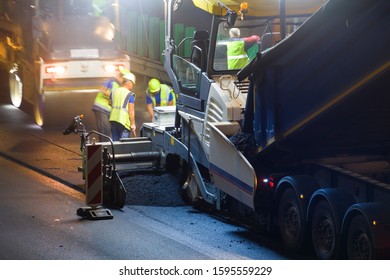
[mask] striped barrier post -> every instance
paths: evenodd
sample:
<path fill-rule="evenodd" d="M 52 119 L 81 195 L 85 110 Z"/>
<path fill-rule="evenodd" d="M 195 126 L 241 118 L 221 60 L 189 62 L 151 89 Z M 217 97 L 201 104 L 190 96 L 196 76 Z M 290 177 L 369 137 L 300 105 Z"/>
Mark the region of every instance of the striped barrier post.
<path fill-rule="evenodd" d="M 91 144 L 87 144 L 86 147 L 86 203 L 88 207 L 84 207 L 77 210 L 77 215 L 93 220 L 112 219 L 113 217 L 110 210 L 102 208 L 103 202 L 103 186 L 102 163 L 102 145 L 97 145 L 95 143 Z"/>
<path fill-rule="evenodd" d="M 96 208 L 103 204 L 103 191 L 102 184 L 103 186 L 102 175 L 102 146 L 100 145 L 86 144 L 86 157 L 87 155 L 86 168 L 87 173 L 86 180 L 86 204 L 92 208 Z"/>

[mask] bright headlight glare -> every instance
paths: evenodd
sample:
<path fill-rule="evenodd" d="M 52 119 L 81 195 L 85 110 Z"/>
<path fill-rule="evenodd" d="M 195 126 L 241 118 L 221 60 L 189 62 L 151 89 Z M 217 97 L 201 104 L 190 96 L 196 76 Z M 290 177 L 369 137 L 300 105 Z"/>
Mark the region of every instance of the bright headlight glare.
<path fill-rule="evenodd" d="M 65 67 L 61 66 L 49 66 L 48 68 L 47 66 L 45 70 L 47 74 L 61 74 L 65 73 Z"/>

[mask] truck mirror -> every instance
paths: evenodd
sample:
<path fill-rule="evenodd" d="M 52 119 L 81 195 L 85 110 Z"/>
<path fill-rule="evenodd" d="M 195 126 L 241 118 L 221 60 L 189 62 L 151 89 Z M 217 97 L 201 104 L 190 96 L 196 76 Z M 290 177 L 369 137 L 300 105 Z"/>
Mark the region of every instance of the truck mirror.
<path fill-rule="evenodd" d="M 225 17 L 226 17 L 227 23 L 227 27 L 230 28 L 234 26 L 237 17 L 237 13 L 233 10 L 232 10 L 224 4 L 219 1 L 218 0 L 218 5 L 227 10 Z"/>
<path fill-rule="evenodd" d="M 237 13 L 236 12 L 232 10 L 228 10 L 226 14 L 226 16 L 228 28 L 230 28 L 234 26 L 237 16 Z"/>
<path fill-rule="evenodd" d="M 201 69 L 201 71 L 205 71 L 206 69 L 206 63 L 207 63 L 206 59 L 207 59 L 205 54 L 203 50 L 198 46 L 193 46 L 191 54 L 191 62 Z"/>

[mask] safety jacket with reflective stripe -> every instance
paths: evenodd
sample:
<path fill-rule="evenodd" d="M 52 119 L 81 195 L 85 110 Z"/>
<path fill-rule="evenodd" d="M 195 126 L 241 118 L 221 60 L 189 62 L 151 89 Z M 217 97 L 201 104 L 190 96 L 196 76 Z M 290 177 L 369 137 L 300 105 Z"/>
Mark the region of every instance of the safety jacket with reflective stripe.
<path fill-rule="evenodd" d="M 160 93 L 160 105 L 158 106 L 167 106 L 169 102 L 170 91 L 171 93 L 172 91 L 172 104 L 173 106 L 176 105 L 176 99 L 175 94 L 172 89 L 172 88 L 164 84 L 161 84 Z M 151 93 L 150 92 L 148 88 L 147 93 L 148 95 L 151 99 L 153 103 L 153 107 L 155 107 L 157 106 L 155 94 Z"/>
<path fill-rule="evenodd" d="M 248 57 L 246 52 L 245 51 L 245 42 L 242 40 L 234 40 L 232 41 L 228 41 L 227 44 L 228 67 L 228 69 L 240 69 L 246 66 L 248 62 Z"/>
<path fill-rule="evenodd" d="M 100 91 L 97 95 L 94 102 L 92 109 L 94 111 L 98 111 L 103 113 L 107 115 L 109 115 L 111 110 L 111 107 L 109 103 L 109 96 L 107 96 L 102 92 Z M 110 89 L 111 92 L 120 87 L 120 85 L 118 81 L 114 80 Z"/>
<path fill-rule="evenodd" d="M 109 121 L 113 121 L 117 122 L 121 124 L 129 130 L 130 130 L 131 125 L 129 115 L 128 106 L 131 96 L 135 94 L 122 86 L 114 91 L 111 97 L 112 99 L 112 107 L 109 119 Z"/>

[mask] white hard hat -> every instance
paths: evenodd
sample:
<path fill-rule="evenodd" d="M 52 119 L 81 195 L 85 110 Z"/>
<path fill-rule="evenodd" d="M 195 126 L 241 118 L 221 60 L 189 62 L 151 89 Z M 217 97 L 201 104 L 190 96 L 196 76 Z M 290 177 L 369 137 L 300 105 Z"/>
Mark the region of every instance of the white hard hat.
<path fill-rule="evenodd" d="M 128 80 L 131 81 L 135 86 L 136 80 L 136 78 L 134 74 L 130 72 L 126 73 L 125 73 L 124 77 L 123 75 L 124 80 Z"/>
<path fill-rule="evenodd" d="M 240 29 L 236 28 L 231 28 L 229 32 L 229 36 L 231 37 L 238 38 L 240 37 Z"/>

